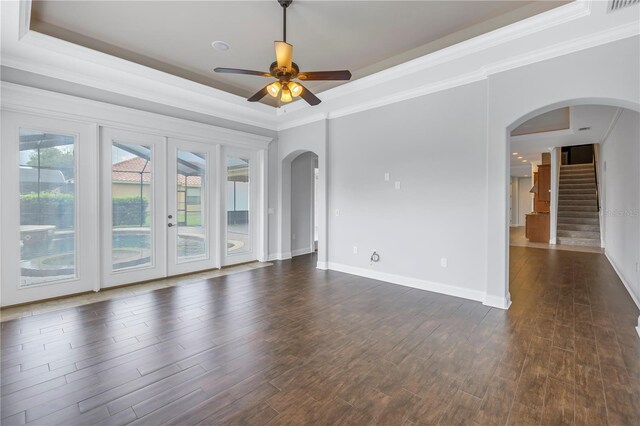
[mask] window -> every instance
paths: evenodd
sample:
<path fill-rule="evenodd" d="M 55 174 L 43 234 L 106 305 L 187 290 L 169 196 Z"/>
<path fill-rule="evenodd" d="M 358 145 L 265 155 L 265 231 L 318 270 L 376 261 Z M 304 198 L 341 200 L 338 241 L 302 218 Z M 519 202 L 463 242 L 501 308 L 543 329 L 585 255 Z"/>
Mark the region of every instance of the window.
<path fill-rule="evenodd" d="M 21 286 L 26 286 L 68 279 L 76 277 L 76 183 L 75 136 L 70 136 L 24 129 L 20 129 L 19 136 L 20 234 Z"/>

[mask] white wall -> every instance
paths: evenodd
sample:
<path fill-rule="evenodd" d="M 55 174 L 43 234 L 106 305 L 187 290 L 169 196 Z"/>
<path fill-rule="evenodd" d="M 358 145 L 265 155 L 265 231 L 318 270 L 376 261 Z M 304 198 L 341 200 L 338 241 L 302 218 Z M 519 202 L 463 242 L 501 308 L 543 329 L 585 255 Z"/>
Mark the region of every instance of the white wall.
<path fill-rule="evenodd" d="M 479 300 L 483 300 L 486 271 L 486 117 L 487 111 L 486 82 L 480 82 L 332 120 L 329 125 L 329 267 Z M 380 254 L 380 262 L 371 265 L 369 258 L 374 249 Z M 441 258 L 448 258 L 448 268 L 441 267 Z M 385 172 L 390 173 L 390 181 L 384 181 Z M 400 182 L 400 189 L 395 189 L 395 182 Z M 358 253 L 354 255 L 354 246 L 358 246 Z"/>
<path fill-rule="evenodd" d="M 275 258 L 278 251 L 278 223 L 279 201 L 279 191 L 278 187 L 279 183 L 280 163 L 278 154 L 279 142 L 277 138 L 269 144 L 268 151 L 268 177 L 267 188 L 268 192 L 267 215 L 268 243 L 268 253 L 267 257 L 270 261 Z"/>
<path fill-rule="evenodd" d="M 314 184 L 315 181 L 314 172 L 317 156 L 309 151 L 300 155 L 293 160 L 291 164 L 291 252 L 293 256 L 309 253 L 313 251 L 313 246 Z"/>
<path fill-rule="evenodd" d="M 492 75 L 481 81 L 385 106 L 328 120 L 329 248 L 329 268 L 483 301 L 488 305 L 505 308 L 511 303 L 508 288 L 508 215 L 509 156 L 508 131 L 535 115 L 566 105 L 593 104 L 625 105 L 636 109 L 640 103 L 638 36 L 618 41 Z M 381 261 L 373 266 L 369 261 L 370 252 L 375 249 L 381 254 Z M 440 260 L 448 257 L 448 268 L 440 267 Z M 394 190 L 394 181 L 400 181 L 401 190 Z M 392 174 L 389 182 L 384 181 L 384 172 Z M 602 79 L 607 75 L 616 75 L 616 79 Z M 318 132 L 312 131 L 308 135 L 315 138 Z"/>
<path fill-rule="evenodd" d="M 600 148 L 600 157 L 602 176 L 602 198 L 605 253 L 627 286 L 640 308 L 640 274 L 637 268 L 640 261 L 640 115 L 637 111 L 623 110 L 610 134 Z"/>

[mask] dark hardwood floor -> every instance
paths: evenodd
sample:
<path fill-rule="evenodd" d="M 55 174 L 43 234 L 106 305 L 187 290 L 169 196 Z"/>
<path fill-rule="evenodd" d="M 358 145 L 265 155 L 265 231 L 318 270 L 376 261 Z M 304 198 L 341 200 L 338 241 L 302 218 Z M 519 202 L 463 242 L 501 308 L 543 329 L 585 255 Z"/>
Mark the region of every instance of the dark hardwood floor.
<path fill-rule="evenodd" d="M 479 303 L 315 268 L 312 255 L 263 268 L 191 284 L 2 323 L 1 425 L 25 424 L 64 425 L 116 424 L 173 425 L 210 424 L 510 424 L 554 424 L 635 425 L 640 424 L 640 341 L 634 328 L 639 312 L 604 256 L 596 254 L 514 247 L 511 252 L 512 308 L 508 311 L 489 308 Z"/>

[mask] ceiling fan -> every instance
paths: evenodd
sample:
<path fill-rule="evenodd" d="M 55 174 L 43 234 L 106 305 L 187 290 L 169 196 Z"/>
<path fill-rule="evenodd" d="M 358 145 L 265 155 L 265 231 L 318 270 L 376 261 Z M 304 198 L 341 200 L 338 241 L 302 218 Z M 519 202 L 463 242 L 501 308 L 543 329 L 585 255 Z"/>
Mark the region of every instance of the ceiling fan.
<path fill-rule="evenodd" d="M 351 74 L 348 70 L 330 71 L 300 72 L 298 65 L 292 61 L 292 54 L 293 46 L 286 42 L 286 10 L 291 4 L 293 0 L 277 0 L 283 9 L 283 41 L 275 41 L 276 61 L 271 64 L 269 72 L 229 68 L 214 68 L 215 72 L 220 73 L 241 74 L 275 78 L 277 81 L 267 85 L 247 100 L 251 102 L 257 102 L 268 94 L 284 103 L 290 102 L 295 98 L 299 96 L 312 106 L 320 104 L 321 100 L 299 82 L 292 81 L 296 79 L 305 81 L 332 80 L 350 80 Z"/>

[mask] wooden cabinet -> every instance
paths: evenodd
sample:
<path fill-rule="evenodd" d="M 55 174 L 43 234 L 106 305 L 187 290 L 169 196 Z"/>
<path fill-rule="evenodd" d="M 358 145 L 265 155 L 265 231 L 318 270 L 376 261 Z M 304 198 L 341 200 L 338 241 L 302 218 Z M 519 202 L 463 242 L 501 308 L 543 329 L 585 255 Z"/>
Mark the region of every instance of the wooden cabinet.
<path fill-rule="evenodd" d="M 551 187 L 550 164 L 543 164 L 538 166 L 538 172 L 534 173 L 534 184 L 537 189 L 534 199 L 534 212 L 550 212 L 550 203 L 551 195 L 550 191 Z"/>
<path fill-rule="evenodd" d="M 526 214 L 526 221 L 525 234 L 527 239 L 532 242 L 537 242 L 548 243 L 550 238 L 550 218 L 549 214 L 541 213 Z"/>
<path fill-rule="evenodd" d="M 550 165 L 546 164 L 538 165 L 538 189 L 539 187 L 538 196 L 538 200 L 543 201 L 550 202 L 550 190 L 551 186 Z"/>

